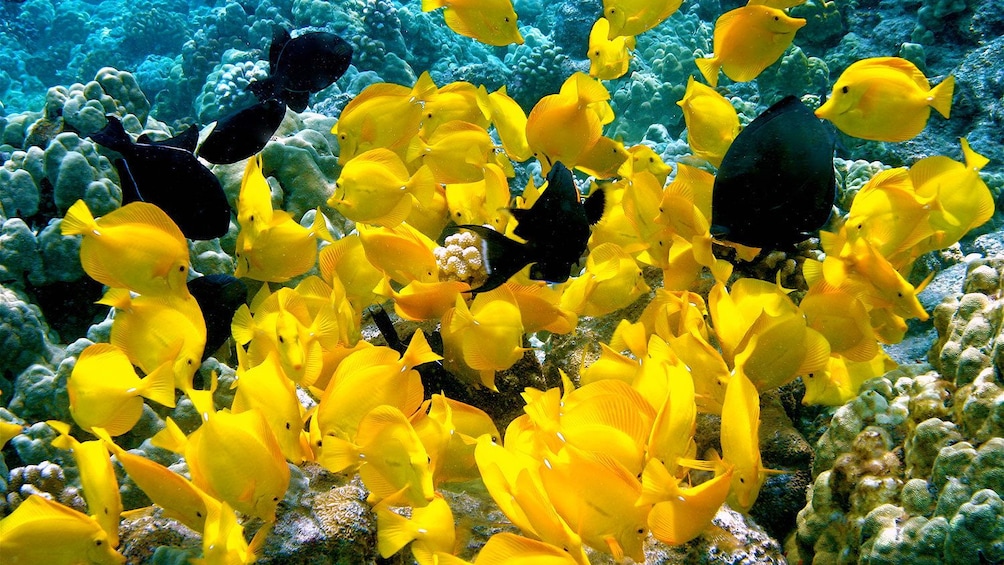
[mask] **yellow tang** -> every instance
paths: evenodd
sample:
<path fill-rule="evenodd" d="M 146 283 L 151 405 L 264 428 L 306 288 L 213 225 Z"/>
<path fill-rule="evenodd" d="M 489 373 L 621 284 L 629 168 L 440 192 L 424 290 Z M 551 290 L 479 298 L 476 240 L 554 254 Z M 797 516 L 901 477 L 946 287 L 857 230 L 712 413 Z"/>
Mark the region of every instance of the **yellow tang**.
<path fill-rule="evenodd" d="M 71 416 L 80 427 L 88 431 L 95 427 L 105 428 L 111 436 L 120 435 L 130 430 L 140 418 L 143 408 L 143 396 L 166 406 L 175 407 L 174 377 L 170 361 L 166 362 L 144 378 L 138 377 L 126 354 L 115 346 L 103 343 L 89 345 L 80 355 L 67 382 Z"/>
<path fill-rule="evenodd" d="M 237 388 L 231 409 L 236 414 L 257 408 L 264 415 L 278 442 L 285 458 L 297 466 L 312 456 L 306 433 L 303 428 L 303 410 L 297 396 L 293 382 L 284 376 L 282 367 L 275 351 L 270 351 L 264 362 L 252 367 L 239 367 L 238 377 L 233 386 Z M 237 347 L 238 359 L 244 357 L 242 347 Z"/>
<path fill-rule="evenodd" d="M 509 532 L 494 534 L 480 551 L 474 565 L 574 565 L 579 562 L 565 549 L 546 542 L 523 537 Z"/>
<path fill-rule="evenodd" d="M 519 104 L 507 94 L 505 84 L 498 90 L 487 95 L 487 99 L 492 121 L 495 127 L 507 155 L 514 160 L 522 162 L 530 158 L 532 153 L 526 138 L 526 130 L 527 118 L 526 114 Z"/>
<path fill-rule="evenodd" d="M 720 166 L 723 157 L 740 130 L 738 116 L 731 102 L 712 88 L 698 82 L 691 76 L 688 81 L 687 88 L 683 98 L 677 103 L 683 110 L 687 131 L 687 140 L 695 156 L 705 159 L 716 167 Z"/>
<path fill-rule="evenodd" d="M 731 79 L 740 83 L 753 80 L 765 69 L 779 59 L 792 42 L 796 31 L 806 24 L 806 19 L 790 17 L 782 10 L 764 5 L 748 5 L 730 11 L 720 16 L 715 25 L 713 44 L 714 52 L 712 58 L 700 58 L 695 61 L 706 81 L 713 87 L 717 86 L 719 69 Z"/>
<path fill-rule="evenodd" d="M 577 71 L 566 80 L 558 93 L 542 97 L 527 116 L 526 137 L 533 154 L 541 162 L 543 175 L 549 171 L 554 162 L 560 161 L 571 169 L 579 160 L 581 155 L 596 143 L 602 133 L 602 126 L 613 120 L 613 113 L 609 103 L 610 95 L 606 88 L 599 81 Z"/>
<path fill-rule="evenodd" d="M 383 277 L 383 273 L 371 264 L 367 258 L 358 232 L 343 237 L 321 250 L 319 257 L 319 269 L 323 280 L 331 285 L 337 279 L 344 289 L 346 298 L 355 312 L 361 312 L 371 305 L 377 303 L 378 299 L 374 289 Z"/>
<path fill-rule="evenodd" d="M 473 38 L 488 45 L 501 46 L 512 44 L 522 44 L 524 40 L 517 27 L 517 15 L 513 7 L 512 0 L 422 0 L 422 11 L 427 12 L 445 6 L 444 18 L 447 26 L 460 35 Z"/>
<path fill-rule="evenodd" d="M 83 200 L 78 200 L 69 209 L 61 224 L 61 234 L 66 235 L 82 235 L 80 257 L 83 268 L 91 278 L 110 287 L 126 288 L 141 294 L 182 296 L 188 294 L 187 285 L 189 254 L 187 241 L 177 225 L 157 206 L 143 202 L 133 202 L 95 220 Z"/>
<path fill-rule="evenodd" d="M 340 150 L 338 163 L 343 166 L 358 155 L 368 150 L 380 147 L 394 151 L 403 158 L 405 149 L 410 141 L 419 131 L 423 115 L 422 100 L 429 94 L 428 89 L 435 89 L 435 84 L 430 81 L 418 80 L 413 88 L 391 83 L 380 83 L 369 85 L 346 105 L 330 132 L 338 137 Z"/>
<path fill-rule="evenodd" d="M 584 273 L 570 282 L 563 290 L 560 307 L 580 315 L 601 316 L 626 307 L 632 303 L 649 289 L 635 260 L 617 244 L 608 242 L 599 245 L 588 254 Z"/>
<path fill-rule="evenodd" d="M 524 330 L 518 305 L 511 291 L 503 287 L 488 292 L 479 294 L 469 308 L 461 296 L 457 296 L 455 308 L 444 316 L 441 323 L 444 342 L 446 364 L 457 366 L 461 372 L 468 367 L 479 373 L 482 384 L 495 391 L 494 381 L 495 371 L 506 370 L 521 359 L 525 350 L 522 346 Z"/>
<path fill-rule="evenodd" d="M 451 121 L 458 120 L 476 125 L 487 130 L 490 120 L 487 104 L 487 92 L 483 87 L 479 88 L 468 82 L 456 81 L 445 85 L 441 88 L 436 87 L 428 71 L 424 71 L 417 81 L 415 88 L 424 94 L 421 100 L 423 106 L 421 135 L 431 135 L 439 126 Z"/>
<path fill-rule="evenodd" d="M 972 229 L 983 224 L 991 218 L 995 209 L 994 199 L 987 185 L 979 176 L 979 172 L 990 160 L 971 149 L 967 139 L 960 140 L 964 157 L 964 164 L 944 156 L 933 156 L 922 159 L 910 167 L 909 175 L 920 198 L 934 197 L 940 207 L 932 209 L 930 219 L 933 229 L 944 233 L 937 235 L 932 251 L 955 243 Z"/>
<path fill-rule="evenodd" d="M 310 228 L 298 224 L 286 211 L 274 210 L 272 224 L 265 226 L 255 238 L 242 230 L 237 237 L 235 255 L 237 265 L 234 275 L 239 278 L 246 277 L 265 282 L 284 282 L 309 270 L 317 263 L 317 239 L 332 241 L 323 215 L 318 208 Z"/>
<path fill-rule="evenodd" d="M 350 220 L 394 227 L 406 219 L 416 203 L 429 204 L 435 192 L 436 180 L 430 168 L 422 167 L 412 176 L 398 155 L 388 149 L 376 148 L 357 155 L 344 166 L 336 182 L 335 190 L 327 203 Z"/>
<path fill-rule="evenodd" d="M 721 443 L 725 465 L 733 465 L 733 474 L 731 484 L 730 505 L 737 510 L 744 513 L 748 512 L 753 505 L 766 478 L 766 473 L 762 466 L 759 442 L 760 409 L 759 396 L 756 388 L 740 370 L 734 373 L 726 389 L 725 398 L 721 422 Z"/>
<path fill-rule="evenodd" d="M 378 550 L 384 558 L 392 556 L 410 542 L 412 553 L 419 565 L 434 565 L 437 560 L 433 557 L 436 552 L 453 553 L 456 534 L 453 514 L 449 505 L 440 493 L 435 496 L 426 507 L 414 508 L 410 519 L 392 511 L 383 503 L 374 508 L 377 518 L 377 536 Z"/>
<path fill-rule="evenodd" d="M 635 49 L 635 40 L 633 36 L 616 36 L 612 38 L 607 38 L 610 31 L 610 22 L 605 18 L 599 18 L 593 26 L 589 36 L 588 57 L 590 61 L 590 76 L 605 80 L 617 79 L 627 73 L 631 57 L 630 51 Z"/>
<path fill-rule="evenodd" d="M 923 73 L 910 61 L 897 57 L 878 57 L 860 60 L 850 65 L 835 82 L 831 97 L 814 113 L 817 117 L 829 120 L 841 131 L 851 136 L 869 140 L 895 142 L 912 139 L 925 128 L 932 106 L 945 118 L 949 117 L 955 80 L 951 75 L 932 89 Z"/>
<path fill-rule="evenodd" d="M 658 460 L 651 460 L 646 468 L 642 478 L 643 485 L 661 490 L 665 493 L 661 500 L 654 504 L 647 521 L 654 538 L 671 545 L 680 545 L 695 538 L 712 525 L 712 520 L 727 497 L 734 471 L 730 468 L 725 472 L 699 485 L 687 488 L 680 485 L 680 481 L 664 469 Z"/>
<path fill-rule="evenodd" d="M 635 36 L 655 27 L 679 9 L 683 0 L 603 0 L 604 7 L 603 16 L 610 21 L 608 37 L 611 41 L 619 36 Z"/>
<path fill-rule="evenodd" d="M 190 560 L 193 565 L 250 565 L 257 562 L 262 547 L 271 528 L 271 523 L 266 524 L 257 531 L 250 543 L 245 540 L 243 528 L 234 511 L 227 503 L 223 502 L 209 507 L 203 539 L 203 557 Z"/>
<path fill-rule="evenodd" d="M 476 182 L 484 179 L 486 166 L 494 150 L 494 144 L 484 127 L 461 120 L 453 120 L 443 124 L 430 133 L 414 137 L 409 145 L 405 160 L 413 166 L 426 165 L 431 170 L 436 181 L 443 184 Z"/>
<path fill-rule="evenodd" d="M 16 563 L 58 565 L 71 565 L 85 562 L 96 565 L 126 563 L 126 558 L 115 550 L 108 535 L 97 521 L 90 517 L 63 505 L 33 494 L 24 501 L 9 515 L 0 521 L 0 552 L 4 563 Z"/>

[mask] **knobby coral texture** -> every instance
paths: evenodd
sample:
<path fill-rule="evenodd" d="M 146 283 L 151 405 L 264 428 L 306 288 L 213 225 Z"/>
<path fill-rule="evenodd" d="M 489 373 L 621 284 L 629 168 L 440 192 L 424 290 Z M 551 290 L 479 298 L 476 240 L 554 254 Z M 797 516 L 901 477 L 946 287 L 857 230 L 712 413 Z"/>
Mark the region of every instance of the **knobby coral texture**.
<path fill-rule="evenodd" d="M 1004 400 L 1004 236 L 1001 231 L 1004 16 L 995 0 L 557 0 L 267 0 L 20 1 L 0 2 L 0 558 L 29 563 L 783 563 L 1004 563 Z"/>

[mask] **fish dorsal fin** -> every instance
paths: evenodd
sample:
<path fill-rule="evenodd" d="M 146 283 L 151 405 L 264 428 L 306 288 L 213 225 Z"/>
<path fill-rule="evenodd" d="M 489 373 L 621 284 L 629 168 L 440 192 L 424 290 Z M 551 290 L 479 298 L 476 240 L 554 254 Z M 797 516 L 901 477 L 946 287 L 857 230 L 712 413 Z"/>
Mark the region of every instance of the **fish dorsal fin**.
<path fill-rule="evenodd" d="M 291 39 L 290 33 L 284 28 L 280 26 L 275 26 L 273 30 L 273 36 L 269 51 L 269 58 L 270 74 L 274 74 L 278 69 L 278 65 L 281 54 L 286 45 Z"/>
<path fill-rule="evenodd" d="M 248 343 L 254 338 L 255 326 L 250 310 L 246 304 L 242 304 L 234 314 L 231 325 L 231 329 L 233 337 L 238 346 L 242 347 Z"/>
<path fill-rule="evenodd" d="M 132 302 L 131 292 L 125 288 L 109 288 L 102 297 L 96 304 L 100 304 L 121 310 L 127 310 L 131 308 Z"/>
<path fill-rule="evenodd" d="M 180 241 L 185 243 L 185 237 L 173 220 L 158 206 L 144 202 L 134 202 L 122 207 L 115 211 L 104 216 L 100 220 L 99 225 L 104 228 L 110 228 L 124 225 L 137 224 L 149 225 L 161 230 Z"/>

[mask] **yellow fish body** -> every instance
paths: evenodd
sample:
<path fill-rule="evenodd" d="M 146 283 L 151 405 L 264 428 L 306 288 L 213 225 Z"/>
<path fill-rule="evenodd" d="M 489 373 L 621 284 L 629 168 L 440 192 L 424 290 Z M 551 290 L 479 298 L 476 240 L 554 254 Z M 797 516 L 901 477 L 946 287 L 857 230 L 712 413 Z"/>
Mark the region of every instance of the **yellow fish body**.
<path fill-rule="evenodd" d="M 806 24 L 806 19 L 789 17 L 784 11 L 764 5 L 749 5 L 726 12 L 716 22 L 713 41 L 713 57 L 696 59 L 696 64 L 707 82 L 713 87 L 717 86 L 719 69 L 733 81 L 742 82 L 753 80 L 765 69 L 779 59 L 792 42 L 796 31 Z"/>
<path fill-rule="evenodd" d="M 479 565 L 574 565 L 581 562 L 575 560 L 567 549 L 544 542 L 507 532 L 494 534 L 479 552 L 474 564 Z M 452 565 L 451 561 L 446 564 Z"/>
<path fill-rule="evenodd" d="M 203 538 L 203 557 L 190 560 L 193 565 L 250 565 L 256 562 L 267 535 L 271 529 L 271 524 L 265 524 L 256 533 L 251 542 L 245 540 L 243 528 L 234 511 L 227 503 L 223 503 L 209 506 Z"/>
<path fill-rule="evenodd" d="M 728 495 L 734 472 L 731 468 L 714 478 L 692 487 L 680 486 L 680 480 L 670 474 L 658 460 L 651 460 L 646 468 L 642 478 L 643 488 L 660 490 L 665 493 L 660 501 L 656 502 L 649 513 L 647 522 L 654 538 L 671 545 L 680 545 L 695 538 L 712 525 L 712 520 Z"/>
<path fill-rule="evenodd" d="M 56 565 L 71 565 L 79 563 L 102 564 L 118 564 L 126 562 L 126 558 L 115 550 L 108 535 L 95 519 L 63 505 L 46 499 L 39 495 L 31 495 L 9 515 L 0 521 L 0 550 L 4 563 L 22 563 Z"/>
<path fill-rule="evenodd" d="M 527 117 L 526 134 L 528 144 L 534 155 L 540 160 L 545 174 L 555 162 L 560 161 L 570 168 L 576 164 L 583 153 L 595 144 L 601 136 L 603 125 L 613 118 L 609 103 L 610 95 L 606 88 L 598 81 L 579 71 L 566 80 L 558 93 L 546 96 L 539 100 Z"/>
<path fill-rule="evenodd" d="M 184 453 L 190 468 L 193 483 L 208 494 L 228 503 L 240 512 L 258 517 L 266 521 L 273 521 L 278 503 L 284 496 L 289 483 L 290 471 L 277 440 L 260 411 L 253 409 L 237 414 L 221 411 L 210 415 L 208 420 L 188 438 Z"/>
<path fill-rule="evenodd" d="M 125 353 L 116 347 L 105 343 L 89 345 L 80 355 L 67 382 L 71 416 L 80 427 L 89 431 L 94 427 L 105 428 L 111 436 L 121 435 L 131 429 L 141 417 L 144 396 L 167 407 L 175 407 L 174 376 L 170 360 L 142 379 L 136 375 L 134 368 Z"/>
<path fill-rule="evenodd" d="M 503 46 L 511 44 L 523 44 L 523 39 L 517 27 L 517 16 L 511 0 L 422 0 L 422 11 L 428 12 L 445 6 L 444 18 L 447 26 L 460 35 L 470 37 L 488 45 Z"/>
<path fill-rule="evenodd" d="M 588 56 L 590 63 L 590 76 L 604 80 L 610 80 L 618 78 L 627 73 L 631 57 L 630 51 L 635 49 L 635 40 L 633 36 L 617 36 L 611 39 L 607 37 L 610 31 L 610 22 L 605 18 L 599 18 L 592 27 L 589 37 Z"/>
<path fill-rule="evenodd" d="M 187 240 L 174 222 L 157 206 L 143 202 L 133 202 L 95 220 L 83 200 L 78 200 L 69 209 L 61 224 L 62 235 L 82 235 L 80 259 L 84 269 L 91 278 L 112 288 L 126 288 L 141 294 L 182 296 L 188 293 L 187 286 L 189 255 Z"/>
<path fill-rule="evenodd" d="M 408 163 L 424 165 L 428 166 L 437 182 L 445 184 L 474 182 L 484 179 L 486 165 L 495 146 L 484 127 L 461 120 L 452 120 L 441 125 L 426 137 L 416 136 L 410 144 L 405 158 Z"/>
<path fill-rule="evenodd" d="M 487 107 L 486 92 L 483 88 L 479 88 L 468 82 L 458 80 L 437 88 L 426 70 L 418 79 L 414 88 L 424 94 L 421 100 L 423 107 L 421 130 L 421 135 L 430 136 L 440 125 L 457 120 L 475 125 L 483 129 L 487 129 L 490 118 Z"/>
<path fill-rule="evenodd" d="M 265 227 L 271 224 L 273 220 L 273 210 L 271 189 L 262 172 L 262 158 L 260 153 L 247 160 L 237 201 L 237 218 L 241 231 L 248 233 L 253 237 L 257 237 Z"/>
<path fill-rule="evenodd" d="M 721 443 L 724 463 L 733 466 L 733 473 L 729 498 L 730 506 L 743 513 L 748 512 L 753 505 L 766 478 L 766 474 L 762 466 L 759 445 L 760 408 L 758 390 L 741 371 L 736 371 L 727 385 L 721 423 Z"/>
<path fill-rule="evenodd" d="M 419 131 L 423 116 L 421 101 L 429 94 L 421 89 L 436 88 L 430 80 L 426 82 L 419 81 L 411 88 L 393 83 L 379 83 L 368 86 L 346 105 L 331 131 L 339 140 L 339 164 L 343 166 L 358 155 L 373 148 L 386 148 L 399 154 L 402 158 L 409 142 Z"/>
<path fill-rule="evenodd" d="M 580 315 L 601 316 L 628 306 L 649 289 L 635 260 L 615 243 L 603 243 L 592 250 L 587 257 L 586 268 L 582 275 L 572 280 L 563 290 L 560 307 Z"/>
<path fill-rule="evenodd" d="M 355 312 L 361 312 L 367 307 L 377 302 L 377 295 L 372 291 L 384 276 L 382 272 L 372 265 L 366 257 L 359 233 L 354 233 L 341 238 L 322 249 L 319 255 L 319 268 L 323 280 L 331 284 L 336 278 L 344 289 L 346 298 Z"/>
<path fill-rule="evenodd" d="M 522 162 L 530 158 L 532 153 L 526 138 L 527 115 L 517 102 L 507 94 L 505 84 L 498 90 L 487 95 L 487 100 L 492 122 L 498 134 L 507 155 L 514 160 Z"/>
<path fill-rule="evenodd" d="M 58 421 L 45 422 L 60 435 L 51 442 L 54 447 L 71 450 L 79 472 L 81 484 L 89 513 L 101 526 L 108 536 L 111 547 L 119 547 L 119 523 L 123 507 L 117 478 L 106 445 L 100 440 L 81 442 L 69 435 L 70 424 Z"/>
<path fill-rule="evenodd" d="M 920 198 L 934 198 L 938 205 L 936 209 L 932 209 L 930 217 L 931 228 L 938 234 L 934 243 L 925 246 L 933 250 L 955 243 L 971 230 L 985 223 L 994 214 L 995 206 L 993 197 L 985 182 L 979 177 L 979 171 L 989 162 L 987 158 L 975 152 L 964 137 L 961 141 L 964 158 L 964 164 L 944 156 L 933 156 L 922 159 L 910 167 L 910 177 Z"/>
<path fill-rule="evenodd" d="M 186 392 L 193 389 L 193 376 L 200 366 L 206 341 L 206 325 L 198 302 L 189 294 L 179 298 L 171 298 L 143 295 L 133 298 L 126 289 L 110 289 L 99 302 L 116 308 L 110 339 L 111 344 L 125 352 L 131 362 L 149 375 L 163 364 L 170 362 L 173 370 L 175 387 Z"/>
<path fill-rule="evenodd" d="M 608 39 L 613 40 L 619 36 L 636 36 L 655 27 L 678 10 L 684 0 L 604 0 L 604 16 L 609 22 Z"/>
<path fill-rule="evenodd" d="M 720 166 L 725 153 L 739 132 L 740 126 L 737 113 L 731 103 L 712 88 L 698 82 L 692 76 L 688 79 L 687 89 L 683 97 L 677 104 L 682 108 L 687 129 L 687 140 L 695 156 L 705 159 L 716 167 Z"/>
<path fill-rule="evenodd" d="M 235 256 L 237 265 L 234 276 L 239 278 L 246 277 L 265 282 L 284 282 L 309 270 L 317 263 L 317 239 L 332 241 L 323 216 L 318 209 L 311 227 L 303 227 L 286 212 L 282 210 L 274 210 L 272 223 L 261 230 L 257 237 L 252 236 L 242 230 L 237 237 Z"/>
<path fill-rule="evenodd" d="M 295 385 L 284 376 L 276 353 L 270 352 L 264 362 L 255 366 L 238 370 L 238 377 L 234 384 L 237 388 L 231 410 L 236 414 L 258 408 L 265 417 L 276 438 L 286 459 L 294 464 L 298 465 L 312 456 L 303 427 L 302 407 L 296 395 Z M 238 347 L 238 357 L 242 357 L 242 348 Z"/>
<path fill-rule="evenodd" d="M 522 346 L 524 330 L 518 306 L 510 290 L 501 288 L 487 293 L 479 294 L 469 309 L 461 296 L 457 297 L 455 308 L 443 317 L 442 326 L 446 363 L 451 364 L 460 364 L 461 368 L 468 367 L 478 373 L 484 385 L 494 390 L 494 372 L 507 369 L 521 359 L 525 350 Z"/>
<path fill-rule="evenodd" d="M 379 148 L 364 152 L 346 163 L 336 183 L 336 189 L 327 203 L 350 220 L 391 227 L 395 227 L 407 218 L 415 202 L 430 202 L 435 190 L 435 179 L 430 168 L 422 167 L 412 176 L 401 158 L 389 149 Z"/>
<path fill-rule="evenodd" d="M 860 60 L 850 65 L 835 82 L 831 96 L 815 113 L 817 117 L 829 120 L 841 131 L 851 136 L 870 140 L 896 142 L 912 139 L 925 128 L 932 106 L 945 118 L 949 117 L 955 80 L 951 75 L 932 89 L 926 77 L 913 63 L 898 57 L 878 57 Z"/>
<path fill-rule="evenodd" d="M 377 516 L 377 549 L 384 558 L 392 556 L 410 542 L 413 555 L 420 565 L 434 565 L 437 561 L 432 557 L 436 552 L 453 553 L 456 535 L 453 514 L 445 499 L 437 493 L 427 506 L 413 509 L 410 520 L 392 511 L 381 504 L 374 509 Z"/>

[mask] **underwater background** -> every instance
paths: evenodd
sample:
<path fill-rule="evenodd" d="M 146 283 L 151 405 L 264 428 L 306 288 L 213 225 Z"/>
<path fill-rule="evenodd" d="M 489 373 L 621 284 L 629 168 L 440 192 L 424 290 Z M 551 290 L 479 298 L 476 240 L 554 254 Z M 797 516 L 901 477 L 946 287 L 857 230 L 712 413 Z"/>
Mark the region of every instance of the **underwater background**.
<path fill-rule="evenodd" d="M 621 511 L 608 524 L 574 507 L 591 485 L 623 481 L 642 492 L 641 467 L 613 480 L 606 455 L 548 461 L 561 472 L 534 485 L 562 516 L 592 563 L 632 562 L 617 529 L 643 528 L 644 563 L 1004 563 L 1004 312 L 1004 237 L 999 209 L 1004 178 L 1004 10 L 997 0 L 811 0 L 775 2 L 805 22 L 781 57 L 745 83 L 720 76 L 716 90 L 732 105 L 742 127 L 789 94 L 816 110 L 829 96 L 839 76 L 857 60 L 901 56 L 935 84 L 955 77 L 950 119 L 933 112 L 922 132 L 903 142 L 873 141 L 835 132 L 836 211 L 823 229 L 835 232 L 863 188 L 878 174 L 938 155 L 965 162 L 995 203 L 994 215 L 959 238 L 909 260 L 901 274 L 930 318 L 915 315 L 892 340 L 871 317 L 890 361 L 837 394 L 808 396 L 805 371 L 758 386 L 759 405 L 721 398 L 698 387 L 695 421 L 679 440 L 682 460 L 693 462 L 679 515 L 702 526 L 679 544 L 651 535 L 665 525 L 604 499 Z M 354 223 L 333 194 L 346 163 L 336 130 L 347 104 L 371 86 L 390 82 L 411 91 L 426 71 L 440 91 L 458 80 L 508 95 L 526 113 L 577 73 L 590 73 L 590 31 L 608 4 L 630 11 L 636 2 L 514 0 L 522 43 L 494 46 L 452 31 L 443 10 L 422 11 L 426 2 L 381 0 L 165 1 L 107 2 L 30 0 L 0 3 L 0 393 L 3 434 L 0 517 L 7 516 L 38 493 L 87 515 L 94 514 L 78 460 L 49 421 L 75 422 L 67 383 L 83 350 L 113 340 L 115 311 L 81 261 L 81 237 L 63 235 L 63 217 L 81 199 L 98 219 L 124 205 L 117 153 L 90 139 L 115 115 L 133 137 L 171 138 L 192 123 L 202 128 L 256 102 L 247 85 L 270 76 L 269 51 L 276 25 L 297 35 L 326 30 L 352 46 L 351 65 L 334 83 L 312 94 L 305 112 L 289 111 L 261 153 L 259 169 L 273 205 L 306 229 L 319 223 L 338 241 L 378 228 Z M 695 260 L 695 276 L 668 283 L 671 270 L 631 248 L 611 284 L 577 304 L 535 293 L 571 325 L 512 323 L 520 349 L 508 365 L 484 368 L 471 361 L 445 360 L 433 377 L 421 370 L 425 399 L 436 392 L 484 411 L 466 421 L 453 406 L 468 473 L 434 481 L 456 527 L 446 548 L 396 522 L 387 505 L 366 496 L 377 489 L 357 467 L 306 454 L 292 465 L 272 520 L 247 511 L 226 535 L 227 561 L 184 521 L 160 509 L 122 513 L 117 550 L 131 563 L 182 563 L 202 556 L 207 562 L 372 563 L 452 562 L 438 550 L 473 562 L 492 534 L 506 533 L 526 562 L 544 558 L 561 537 L 501 503 L 496 493 L 517 490 L 500 466 L 494 478 L 473 462 L 477 436 L 462 432 L 461 420 L 508 439 L 518 417 L 528 431 L 545 429 L 546 408 L 524 410 L 545 397 L 524 390 L 569 392 L 562 371 L 583 391 L 607 371 L 630 384 L 652 354 L 651 335 L 701 335 L 708 350 L 729 349 L 725 317 L 717 267 Z M 693 150 L 681 102 L 691 80 L 703 80 L 695 60 L 711 56 L 718 17 L 747 3 L 739 0 L 686 0 L 664 22 L 637 35 L 624 76 L 603 80 L 610 108 L 601 133 L 625 148 L 643 145 L 669 167 L 655 191 L 679 178 L 681 164 L 710 173 L 716 168 Z M 364 343 L 406 351 L 366 307 L 382 302 L 400 336 L 425 335 L 432 348 L 422 361 L 449 354 L 460 314 L 424 317 L 408 314 L 402 281 L 388 274 L 391 258 L 355 253 L 341 265 L 323 262 L 326 241 L 312 242 L 310 269 L 275 278 L 246 276 L 243 296 L 256 320 L 269 295 L 317 276 L 327 283 L 356 270 L 394 281 L 367 301 L 351 299 L 337 360 L 325 360 L 326 379 Z M 819 236 L 742 261 L 739 252 L 714 248 L 737 303 L 736 280 L 758 279 L 785 289 L 794 309 L 814 280 L 802 268 L 825 257 Z M 144 402 L 137 420 L 113 442 L 198 484 L 192 463 L 152 437 L 176 424 L 187 435 L 208 419 L 195 400 L 179 394 L 175 408 Z M 696 488 L 725 476 L 707 453 L 728 451 L 722 401 L 753 421 L 752 471 L 762 485 L 746 509 L 732 489 L 725 503 Z M 235 213 L 226 236 L 188 241 L 191 276 L 239 273 L 239 199 L 253 168 L 244 161 L 210 166 Z M 194 379 L 215 410 L 236 408 L 233 384 L 247 368 L 232 341 L 203 361 Z M 509 192 L 496 210 L 548 175 L 536 158 L 517 159 L 506 146 Z M 622 444 L 592 427 L 621 424 L 618 400 L 569 425 L 613 454 Z M 332 394 L 313 384 L 293 386 L 303 441 L 314 441 L 308 410 Z M 152 497 L 127 468 L 114 467 L 124 511 L 150 507 Z M 207 452 L 222 482 L 254 482 L 254 463 Z M 608 215 L 622 170 L 604 175 L 594 168 L 575 176 L 581 192 L 606 191 Z M 392 373 L 413 373 L 406 354 L 352 365 L 357 372 L 393 364 Z M 374 376 L 338 393 L 352 399 L 383 395 Z M 572 272 L 573 283 L 545 288 L 558 294 L 601 268 L 590 264 Z M 399 512 L 444 529 L 441 513 Z M 662 360 L 692 372 L 697 362 L 678 353 Z M 783 347 L 810 349 L 806 339 L 771 336 Z M 71 433 L 78 441 L 100 441 L 78 421 Z M 503 331 L 475 344 L 452 345 L 460 351 L 509 338 Z M 959 138 L 988 161 L 973 168 Z M 417 405 L 405 413 L 425 443 Z M 463 316 L 486 326 L 480 302 Z M 642 337 L 619 328 L 624 320 L 644 326 Z M 601 221 L 607 241 L 630 241 Z M 722 391 L 736 361 L 725 353 Z M 908 215 L 893 203 L 890 229 Z M 506 141 L 497 122 L 491 137 L 497 147 Z M 381 529 L 398 532 L 394 542 L 379 538 Z M 268 398 L 255 411 L 274 409 Z"/>

